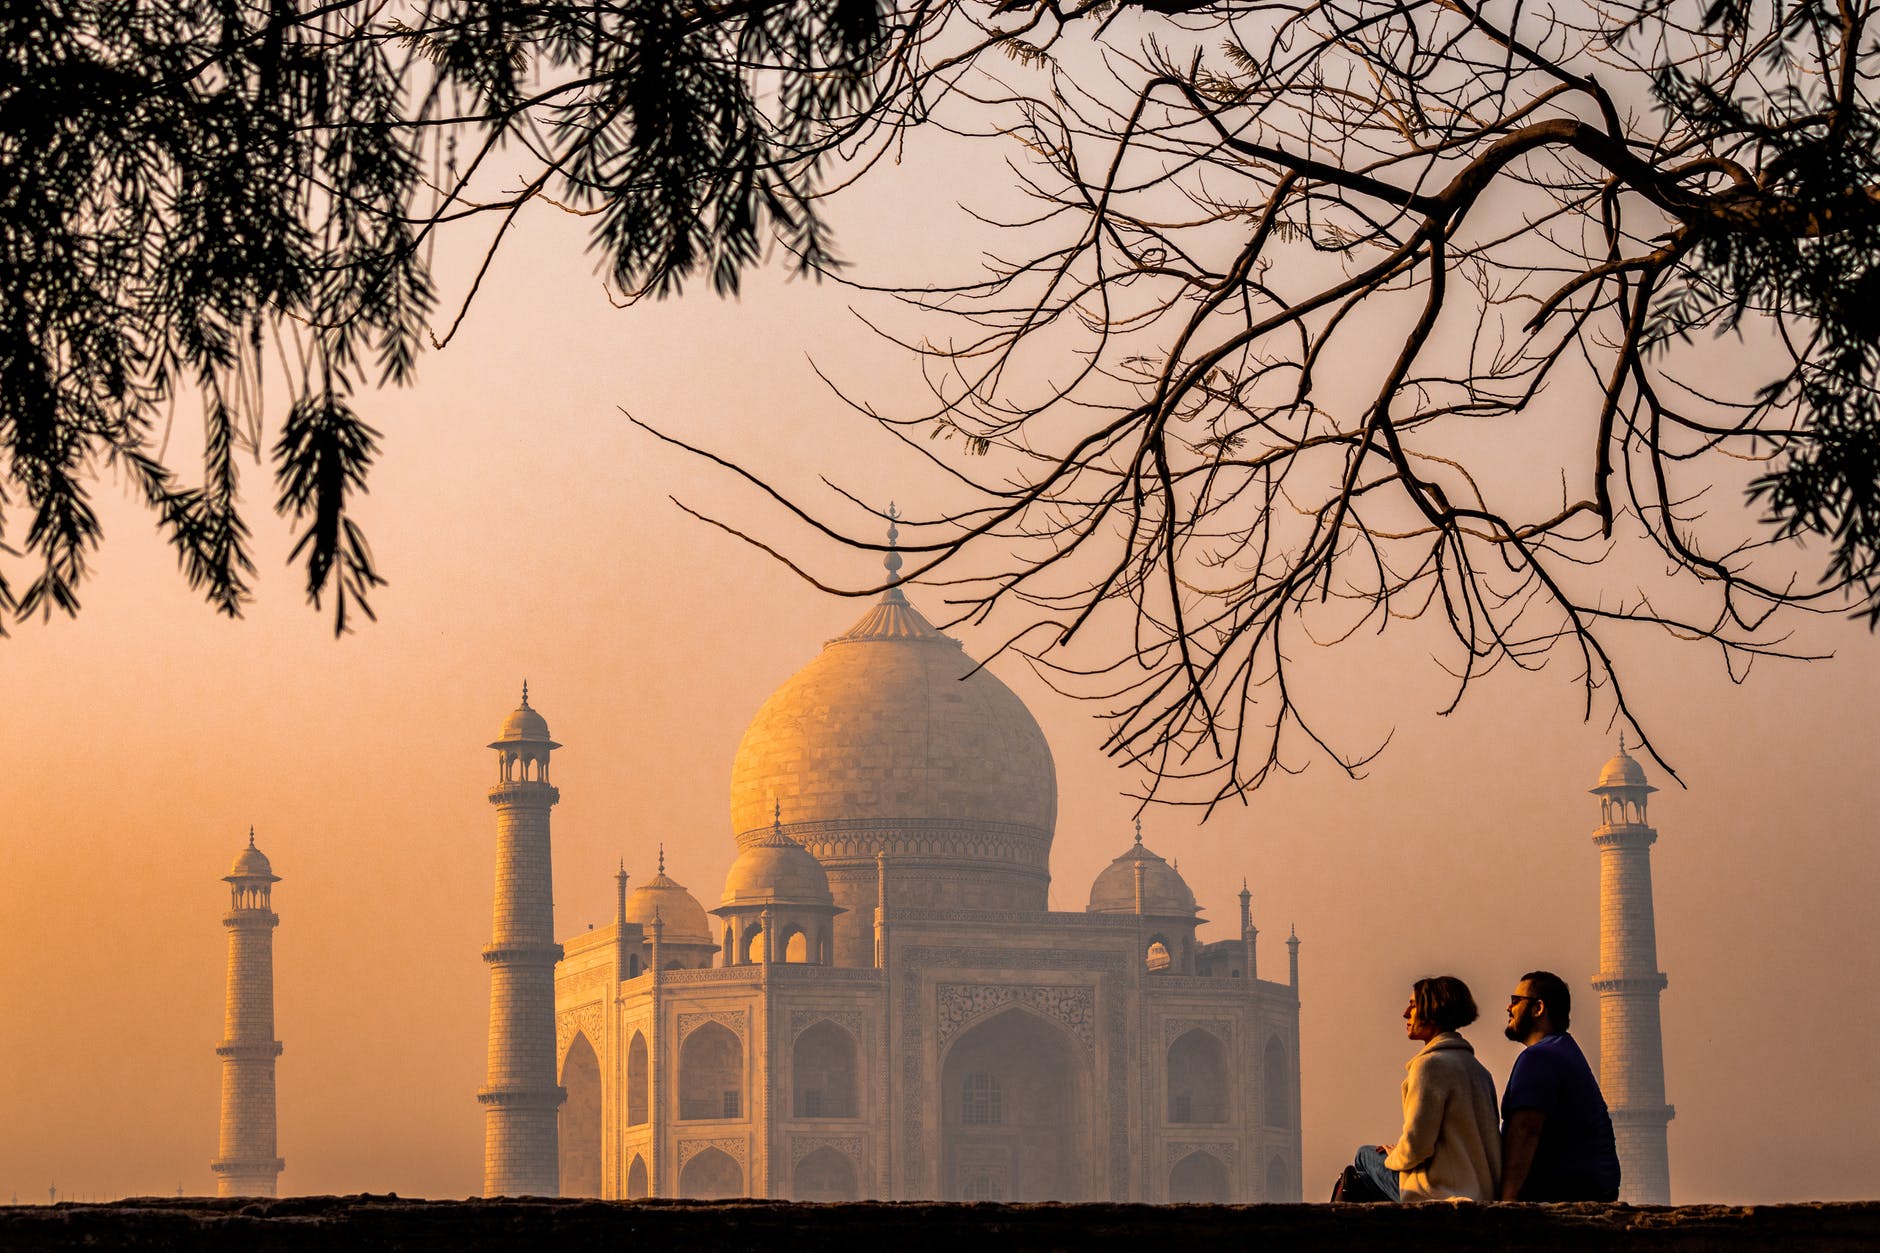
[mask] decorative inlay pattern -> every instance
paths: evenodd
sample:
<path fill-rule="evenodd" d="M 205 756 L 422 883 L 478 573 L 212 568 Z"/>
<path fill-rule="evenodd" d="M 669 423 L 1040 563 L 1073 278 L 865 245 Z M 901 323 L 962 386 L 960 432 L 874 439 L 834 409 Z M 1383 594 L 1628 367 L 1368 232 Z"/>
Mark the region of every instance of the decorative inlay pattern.
<path fill-rule="evenodd" d="M 769 966 L 769 977 L 774 981 L 796 981 L 818 983 L 879 983 L 883 981 L 883 972 L 873 968 L 850 968 L 779 962 Z M 755 985 L 763 977 L 761 964 L 727 967 L 719 966 L 683 969 L 661 969 L 658 980 L 661 986 L 708 983 L 742 984 Z"/>
<path fill-rule="evenodd" d="M 1206 1019 L 1186 1018 L 1170 1018 L 1164 1020 L 1163 1039 L 1162 1046 L 1165 1051 L 1178 1039 L 1192 1030 L 1199 1029 L 1214 1035 L 1230 1052 L 1233 1038 L 1233 1024 L 1231 1020 L 1211 1018 Z"/>
<path fill-rule="evenodd" d="M 856 1041 L 859 1048 L 863 1033 L 863 1017 L 859 1012 L 835 1009 L 800 1009 L 791 1011 L 790 1024 L 790 1038 L 793 1043 L 808 1028 L 821 1021 L 832 1022 L 846 1030 Z"/>
<path fill-rule="evenodd" d="M 748 1012 L 742 1008 L 713 1011 L 683 1012 L 678 1015 L 678 1040 L 682 1044 L 693 1031 L 708 1023 L 716 1023 L 729 1029 L 743 1044 L 748 1038 Z"/>
<path fill-rule="evenodd" d="M 602 1048 L 601 1040 L 603 1017 L 603 1006 L 597 1001 L 558 1014 L 556 1021 L 556 1056 L 558 1063 L 565 1061 L 566 1055 L 575 1035 L 579 1033 L 586 1036 L 590 1045 L 598 1054 Z"/>
<path fill-rule="evenodd" d="M 1160 973 L 1147 982 L 1149 993 L 1163 996 L 1177 992 L 1201 992 L 1216 998 L 1239 991 L 1246 981 L 1212 976 L 1167 974 Z"/>
<path fill-rule="evenodd" d="M 1139 920 L 1133 915 L 1062 911 L 974 910 L 906 905 L 897 907 L 892 912 L 896 921 L 971 923 L 986 926 L 1019 925 L 1029 928 L 1036 927 L 1042 919 L 1051 925 L 1133 932 L 1137 929 Z M 890 861 L 889 867 L 891 876 L 896 862 Z"/>
<path fill-rule="evenodd" d="M 858 818 L 791 822 L 783 823 L 784 832 L 801 844 L 845 837 L 876 840 L 887 836 L 951 834 L 1029 839 L 1048 846 L 1053 838 L 1050 831 L 1026 824 L 1001 823 L 979 819 L 915 818 Z M 773 825 L 766 823 L 739 833 L 735 838 L 740 849 L 770 833 Z"/>
<path fill-rule="evenodd" d="M 958 1033 L 1005 1008 L 1013 1005 L 1028 1007 L 1067 1027 L 1083 1046 L 1087 1054 L 1095 1052 L 1095 992 L 1088 985 L 942 984 L 937 986 L 938 1010 L 938 1042 L 942 1051 Z"/>
<path fill-rule="evenodd" d="M 746 1166 L 747 1144 L 745 1137 L 715 1137 L 717 1138 L 683 1139 L 679 1141 L 677 1152 L 677 1166 L 681 1171 L 687 1163 L 701 1152 L 712 1149 L 723 1151 L 733 1158 L 741 1167 Z"/>
<path fill-rule="evenodd" d="M 808 1155 L 825 1148 L 831 1149 L 845 1156 L 860 1169 L 864 1141 L 861 1135 L 843 1136 L 800 1136 L 791 1138 L 790 1159 L 792 1169 Z"/>
<path fill-rule="evenodd" d="M 1239 1142 L 1226 1140 L 1198 1141 L 1172 1140 L 1166 1143 L 1164 1167 L 1165 1172 L 1191 1153 L 1200 1152 L 1213 1156 L 1231 1169 L 1237 1165 L 1239 1154 Z"/>

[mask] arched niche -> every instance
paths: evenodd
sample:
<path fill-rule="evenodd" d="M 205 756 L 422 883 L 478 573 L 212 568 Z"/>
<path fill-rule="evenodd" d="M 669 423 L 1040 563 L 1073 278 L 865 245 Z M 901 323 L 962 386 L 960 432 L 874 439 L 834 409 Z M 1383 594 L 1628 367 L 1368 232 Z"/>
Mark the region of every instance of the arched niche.
<path fill-rule="evenodd" d="M 1226 1203 L 1231 1195 L 1227 1168 L 1217 1156 L 1197 1150 L 1188 1154 L 1175 1164 L 1169 1175 L 1167 1200 L 1172 1203 Z"/>
<path fill-rule="evenodd" d="M 560 1081 L 568 1096 L 560 1108 L 558 1128 L 560 1189 L 563 1196 L 598 1197 L 601 1193 L 602 1105 L 601 1076 L 597 1054 L 583 1033 L 576 1033 L 562 1062 Z"/>
<path fill-rule="evenodd" d="M 648 1060 L 648 1047 L 644 1035 L 636 1029 L 629 1044 L 627 1060 L 627 1122 L 629 1126 L 638 1126 L 647 1124 L 650 1093 L 650 1074 Z"/>
<path fill-rule="evenodd" d="M 743 1067 L 742 1046 L 736 1035 L 719 1023 L 706 1023 L 693 1031 L 682 1044 L 679 1070 L 680 1120 L 728 1119 L 741 1117 L 743 1106 Z"/>
<path fill-rule="evenodd" d="M 1277 1037 L 1270 1037 L 1264 1049 L 1262 1068 L 1263 1115 L 1266 1125 L 1287 1128 L 1293 1126 L 1292 1085 L 1286 1049 Z"/>
<path fill-rule="evenodd" d="M 643 1157 L 636 1153 L 633 1157 L 627 1173 L 626 1186 L 626 1199 L 641 1199 L 649 1196 L 648 1171 Z"/>
<path fill-rule="evenodd" d="M 1167 971 L 1171 966 L 1173 961 L 1170 949 L 1166 941 L 1158 936 L 1149 941 L 1145 954 L 1145 966 L 1149 971 L 1158 973 Z"/>
<path fill-rule="evenodd" d="M 681 1196 L 700 1199 L 725 1199 L 743 1196 L 745 1192 L 742 1169 L 734 1158 L 720 1149 L 707 1148 L 698 1152 L 687 1161 L 680 1174 L 679 1191 Z"/>
<path fill-rule="evenodd" d="M 849 1157 L 832 1148 L 822 1147 L 804 1156 L 796 1165 L 792 1180 L 792 1195 L 795 1200 L 810 1202 L 839 1202 L 861 1200 L 855 1165 Z"/>
<path fill-rule="evenodd" d="M 1299 1195 L 1293 1185 L 1291 1172 L 1285 1160 L 1281 1157 L 1276 1155 L 1269 1161 L 1266 1172 L 1266 1194 L 1264 1199 L 1270 1203 L 1295 1202 Z"/>
<path fill-rule="evenodd" d="M 1195 1028 L 1182 1035 L 1170 1046 L 1167 1057 L 1167 1121 L 1176 1124 L 1218 1124 L 1228 1122 L 1230 1090 L 1226 1047 L 1217 1035 L 1204 1029 Z"/>
<path fill-rule="evenodd" d="M 1086 1052 L 1066 1030 L 1025 1009 L 1013 1006 L 964 1032 L 950 1047 L 942 1064 L 941 1193 L 947 1198 L 1019 1201 L 1081 1201 L 1089 1197 L 1093 1175 L 1090 1103 L 1093 1091 Z"/>
<path fill-rule="evenodd" d="M 851 1033 L 834 1022 L 823 1020 L 806 1029 L 797 1039 L 792 1050 L 792 1112 L 796 1118 L 851 1118 L 857 1115 L 857 1045 Z"/>
<path fill-rule="evenodd" d="M 809 942 L 808 937 L 802 929 L 793 926 L 781 939 L 781 955 L 784 962 L 805 964 L 810 961 Z"/>

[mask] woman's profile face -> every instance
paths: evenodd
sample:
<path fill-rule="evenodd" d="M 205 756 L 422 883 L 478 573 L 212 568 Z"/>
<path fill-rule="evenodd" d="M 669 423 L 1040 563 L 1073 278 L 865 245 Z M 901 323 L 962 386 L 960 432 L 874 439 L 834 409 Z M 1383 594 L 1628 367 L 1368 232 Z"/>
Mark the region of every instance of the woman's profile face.
<path fill-rule="evenodd" d="M 1437 1028 L 1422 1016 L 1413 994 L 1410 998 L 1403 1013 L 1407 1038 L 1417 1041 L 1427 1042 L 1440 1033 Z"/>

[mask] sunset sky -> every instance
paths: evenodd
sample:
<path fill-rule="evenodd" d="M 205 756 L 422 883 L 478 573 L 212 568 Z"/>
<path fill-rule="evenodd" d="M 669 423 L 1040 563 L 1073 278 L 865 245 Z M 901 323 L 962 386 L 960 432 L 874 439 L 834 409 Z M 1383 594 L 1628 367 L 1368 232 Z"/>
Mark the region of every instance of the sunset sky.
<path fill-rule="evenodd" d="M 375 599 L 379 620 L 336 642 L 326 614 L 306 608 L 264 467 L 250 467 L 248 493 L 262 576 L 245 620 L 218 619 L 185 586 L 147 517 L 108 479 L 99 486 L 107 537 L 78 619 L 21 626 L 0 648 L 8 698 L 0 844 L 0 1198 L 213 1191 L 227 871 L 251 824 L 275 871 L 281 1190 L 465 1196 L 479 1188 L 491 885 L 493 738 L 524 680 L 558 741 L 554 824 L 557 927 L 564 936 L 611 921 L 615 862 L 644 880 L 663 841 L 671 874 L 712 908 L 733 852 L 726 802 L 733 749 L 764 697 L 862 612 L 672 506 L 671 494 L 781 542 L 827 578 L 860 587 L 876 576 L 867 558 L 815 543 L 746 487 L 629 426 L 621 410 L 750 465 L 836 512 L 822 474 L 879 507 L 939 508 L 935 474 L 837 401 L 811 363 L 857 394 L 891 399 L 919 376 L 850 314 L 854 292 L 762 274 L 735 303 L 699 294 L 618 311 L 594 277 L 577 222 L 544 207 L 527 212 L 456 341 L 423 361 L 418 387 L 359 398 L 386 445 L 361 514 L 388 585 Z M 1617 742 L 1606 703 L 1586 722 L 1569 657 L 1537 674 L 1495 673 L 1444 719 L 1445 679 L 1413 629 L 1309 661 L 1353 748 L 1395 737 L 1360 782 L 1320 758 L 1201 825 L 1192 811 L 1148 810 L 1144 842 L 1181 865 L 1219 939 L 1231 935 L 1242 876 L 1251 884 L 1264 978 L 1284 979 L 1287 928 L 1300 934 L 1306 1198 L 1319 1199 L 1356 1144 L 1395 1139 L 1405 1044 L 1399 1013 L 1414 978 L 1460 974 L 1488 1012 L 1468 1034 L 1500 1082 L 1517 1048 L 1501 1039 L 1499 1005 L 1524 969 L 1552 967 L 1575 986 L 1575 1035 L 1596 1055 L 1597 800 L 1586 793 Z M 1651 761 L 1657 902 L 1674 1200 L 1747 1202 L 1874 1195 L 1867 1149 L 1880 1116 L 1870 1045 L 1880 1031 L 1871 907 L 1880 894 L 1879 787 L 1871 730 L 1880 699 L 1880 644 L 1860 625 L 1830 618 L 1798 623 L 1797 643 L 1833 660 L 1759 667 L 1739 686 L 1702 645 L 1642 644 L 1626 656 L 1638 711 L 1689 788 Z M 1096 872 L 1129 844 L 1137 779 L 1104 759 L 1091 709 L 1053 694 L 1021 665 L 998 664 L 1051 739 L 1060 781 L 1052 907 L 1081 910 Z M 841 206 L 839 244 L 860 273 L 905 277 L 951 255 L 959 185 L 985 168 L 913 159 Z M 468 252 L 439 257 L 450 290 L 462 293 Z M 940 593 L 915 587 L 911 599 L 941 620 Z M 964 630 L 970 653 L 998 642 Z"/>

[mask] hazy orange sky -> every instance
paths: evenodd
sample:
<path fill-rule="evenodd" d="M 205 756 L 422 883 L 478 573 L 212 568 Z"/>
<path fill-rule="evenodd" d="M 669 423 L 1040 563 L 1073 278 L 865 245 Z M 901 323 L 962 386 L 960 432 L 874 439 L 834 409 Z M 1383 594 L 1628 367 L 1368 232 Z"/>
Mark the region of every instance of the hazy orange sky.
<path fill-rule="evenodd" d="M 557 739 L 556 922 L 565 935 L 611 920 L 614 863 L 644 879 L 663 840 L 670 872 L 712 906 L 733 853 L 726 801 L 733 748 L 764 697 L 860 613 L 668 504 L 669 492 L 786 537 L 778 511 L 627 425 L 621 407 L 807 491 L 824 472 L 876 502 L 931 508 L 932 473 L 842 408 L 812 373 L 811 358 L 865 395 L 908 386 L 910 363 L 866 335 L 837 288 L 762 278 L 735 304 L 701 296 L 619 312 L 606 301 L 573 222 L 540 208 L 500 258 L 457 342 L 426 360 L 416 389 L 362 399 L 386 446 L 362 515 L 389 586 L 374 599 L 381 620 L 336 643 L 326 615 L 305 609 L 263 468 L 248 472 L 262 579 L 245 621 L 216 619 L 185 587 L 148 521 L 116 484 L 102 487 L 107 537 L 80 619 L 23 627 L 0 647 L 8 698 L 0 871 L 0 1198 L 213 1191 L 227 868 L 252 824 L 276 871 L 281 1189 L 461 1197 L 478 1189 L 492 856 L 490 741 L 526 678 Z M 1399 1014 L 1412 979 L 1455 972 L 1493 1007 L 1524 969 L 1551 966 L 1575 985 L 1577 1036 L 1596 1053 L 1596 800 L 1586 794 L 1615 743 L 1603 707 L 1585 724 L 1570 666 L 1492 677 L 1442 719 L 1443 679 L 1413 631 L 1320 658 L 1313 679 L 1363 744 L 1395 728 L 1392 746 L 1359 783 L 1319 761 L 1200 826 L 1191 812 L 1150 811 L 1144 840 L 1182 866 L 1220 938 L 1231 932 L 1241 876 L 1251 881 L 1263 977 L 1284 979 L 1287 927 L 1301 935 L 1306 1196 L 1316 1200 L 1356 1144 L 1394 1137 L 1405 1046 Z M 1873 1196 L 1867 1149 L 1880 1109 L 1869 1052 L 1880 1027 L 1870 910 L 1880 885 L 1871 717 L 1880 699 L 1880 645 L 1860 626 L 1828 619 L 1802 628 L 1834 661 L 1760 668 L 1739 688 L 1702 647 L 1658 645 L 1631 653 L 1633 698 L 1690 787 L 1682 791 L 1651 761 L 1659 934 L 1674 1199 L 1742 1201 Z M 1050 737 L 1060 774 L 1052 905 L 1082 909 L 1092 877 L 1130 841 L 1133 778 L 1107 763 L 1090 710 L 1053 695 L 1020 666 L 998 665 Z M 842 216 L 841 249 L 860 263 L 919 268 L 918 240 L 945 251 L 961 169 L 912 161 Z M 1499 1080 L 1515 1055 L 1492 1013 L 1469 1033 Z M 865 559 L 801 545 L 822 574 L 860 584 L 874 576 Z M 937 593 L 914 589 L 914 601 L 941 618 Z"/>

